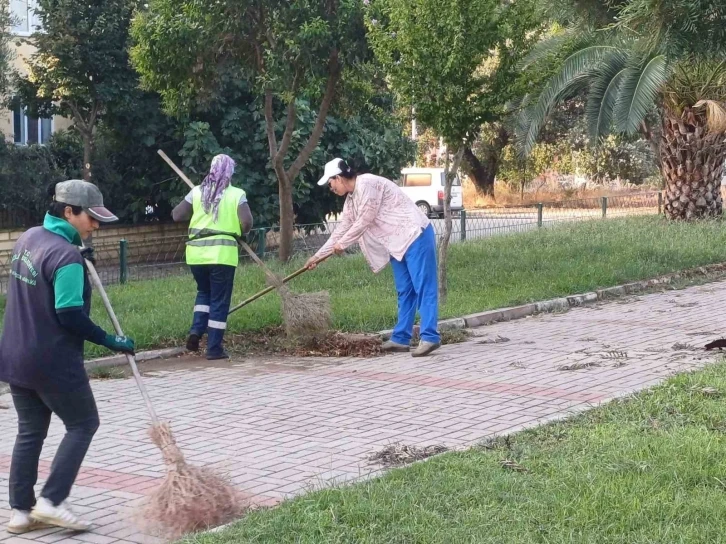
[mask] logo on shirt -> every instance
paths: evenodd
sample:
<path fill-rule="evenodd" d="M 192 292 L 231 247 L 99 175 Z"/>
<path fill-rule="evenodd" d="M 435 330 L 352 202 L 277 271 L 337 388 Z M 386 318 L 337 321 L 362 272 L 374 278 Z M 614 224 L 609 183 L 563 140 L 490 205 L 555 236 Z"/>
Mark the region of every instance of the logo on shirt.
<path fill-rule="evenodd" d="M 13 267 L 10 273 L 14 278 L 29 285 L 35 286 L 37 283 L 36 279 L 38 272 L 32 262 L 32 255 L 28 250 L 24 250 L 22 254 L 14 253 L 12 257 L 11 263 Z M 18 261 L 24 263 L 29 275 L 24 275 L 18 271 L 19 265 L 14 264 Z"/>

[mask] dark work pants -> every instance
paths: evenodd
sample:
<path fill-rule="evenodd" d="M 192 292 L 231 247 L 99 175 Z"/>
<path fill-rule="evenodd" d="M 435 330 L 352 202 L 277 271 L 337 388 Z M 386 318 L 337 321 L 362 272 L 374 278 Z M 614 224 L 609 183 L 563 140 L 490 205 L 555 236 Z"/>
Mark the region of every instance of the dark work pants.
<path fill-rule="evenodd" d="M 208 331 L 207 355 L 220 355 L 223 351 L 222 342 L 226 326 L 232 293 L 236 268 L 228 265 L 191 265 L 190 269 L 197 284 L 197 296 L 195 301 L 193 322 L 189 333 L 201 336 Z"/>
<path fill-rule="evenodd" d="M 56 506 L 67 499 L 99 423 L 99 418 L 95 401 L 90 385 L 86 384 L 74 392 L 43 392 L 16 386 L 10 386 L 13 401 L 18 417 L 18 431 L 12 455 L 9 482 L 10 507 L 19 510 L 31 510 L 36 501 L 34 490 L 38 477 L 38 465 L 42 449 L 50 424 L 52 414 L 56 414 L 65 425 L 66 433 L 59 446 L 51 466 L 51 472 L 41 493 L 42 497 L 48 499 Z"/>

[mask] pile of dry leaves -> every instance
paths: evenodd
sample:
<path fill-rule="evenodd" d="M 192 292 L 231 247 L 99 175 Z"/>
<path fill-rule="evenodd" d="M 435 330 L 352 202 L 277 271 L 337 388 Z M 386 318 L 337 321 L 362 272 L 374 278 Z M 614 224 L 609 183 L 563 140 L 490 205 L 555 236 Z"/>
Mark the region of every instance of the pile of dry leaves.
<path fill-rule="evenodd" d="M 227 348 L 232 352 L 246 355 L 269 354 L 275 354 L 290 355 L 302 357 L 367 357 L 381 354 L 381 340 L 377 335 L 330 332 L 324 335 L 307 338 L 288 338 L 281 327 L 272 327 L 260 331 L 241 334 L 228 334 L 225 341 Z"/>
<path fill-rule="evenodd" d="M 387 468 L 392 467 L 401 466 L 439 454 L 448 451 L 448 448 L 442 445 L 436 445 L 424 447 L 411 446 L 399 443 L 395 443 L 387 446 L 381 450 L 369 456 L 368 460 L 372 463 L 380 464 Z"/>

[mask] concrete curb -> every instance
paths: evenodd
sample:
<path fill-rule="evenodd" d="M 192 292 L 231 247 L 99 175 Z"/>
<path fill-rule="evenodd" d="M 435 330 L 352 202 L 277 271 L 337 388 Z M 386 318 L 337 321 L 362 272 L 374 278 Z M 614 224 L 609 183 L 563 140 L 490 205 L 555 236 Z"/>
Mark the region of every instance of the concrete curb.
<path fill-rule="evenodd" d="M 168 348 L 138 352 L 135 357 L 137 362 L 142 362 L 157 359 L 163 359 L 173 357 L 185 353 L 186 349 L 182 347 L 176 347 L 172 348 Z M 115 355 L 106 357 L 84 361 L 85 368 L 88 370 L 95 368 L 120 366 L 128 364 L 125 355 Z"/>
<path fill-rule="evenodd" d="M 573 307 L 639 292 L 661 285 L 668 285 L 678 280 L 696 277 L 707 277 L 714 274 L 726 272 L 726 263 L 716 263 L 665 275 L 657 278 L 624 284 L 599 290 L 512 307 L 486 311 L 465 316 L 461 318 L 450 319 L 439 321 L 439 331 L 456 329 L 475 328 L 499 322 L 523 318 L 541 313 L 566 311 Z M 392 330 L 385 330 L 378 333 L 383 340 L 389 340 L 392 334 Z M 413 330 L 418 333 L 418 325 Z"/>

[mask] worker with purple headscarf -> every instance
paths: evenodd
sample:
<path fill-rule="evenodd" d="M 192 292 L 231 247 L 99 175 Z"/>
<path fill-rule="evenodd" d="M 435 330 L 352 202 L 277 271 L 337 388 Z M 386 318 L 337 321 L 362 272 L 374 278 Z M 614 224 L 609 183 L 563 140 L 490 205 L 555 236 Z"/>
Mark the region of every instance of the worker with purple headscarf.
<path fill-rule="evenodd" d="M 222 345 L 232 293 L 235 272 L 239 257 L 237 240 L 251 229 L 253 221 L 244 190 L 230 185 L 236 164 L 228 155 L 220 154 L 213 158 L 209 172 L 201 184 L 188 193 L 184 200 L 171 211 L 175 222 L 190 220 L 186 253 L 186 259 L 197 284 L 197 293 L 192 324 L 186 346 L 189 351 L 198 351 L 201 337 L 207 332 L 207 345 L 206 358 L 212 360 L 229 358 Z"/>

